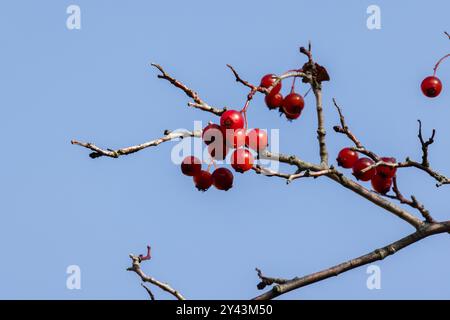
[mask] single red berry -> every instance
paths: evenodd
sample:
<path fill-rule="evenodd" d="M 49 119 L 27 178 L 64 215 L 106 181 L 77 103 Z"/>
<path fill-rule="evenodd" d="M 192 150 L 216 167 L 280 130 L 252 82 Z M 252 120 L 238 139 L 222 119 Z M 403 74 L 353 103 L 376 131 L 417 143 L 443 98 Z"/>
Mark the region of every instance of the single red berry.
<path fill-rule="evenodd" d="M 246 130 L 244 129 L 239 129 L 235 130 L 227 129 L 225 133 L 225 140 L 228 146 L 234 148 L 239 148 L 245 145 L 246 135 Z"/>
<path fill-rule="evenodd" d="M 215 141 L 217 139 L 223 138 L 222 135 L 222 131 L 220 126 L 216 124 L 212 123 L 209 123 L 203 130 L 202 134 L 202 138 L 205 144 L 208 145 Z"/>
<path fill-rule="evenodd" d="M 386 178 L 391 178 L 395 176 L 397 168 L 384 165 L 381 165 L 377 167 L 376 172 L 377 170 L 377 175 L 379 175 Z M 391 157 L 382 157 L 380 160 L 387 163 L 396 163 L 396 159 Z"/>
<path fill-rule="evenodd" d="M 357 152 L 349 148 L 345 148 L 340 151 L 336 160 L 337 160 L 338 165 L 344 168 L 352 168 L 355 163 L 358 159 L 359 157 Z"/>
<path fill-rule="evenodd" d="M 258 152 L 263 150 L 267 147 L 268 143 L 267 131 L 256 128 L 249 131 L 246 136 L 246 143 L 245 141 L 246 146 Z"/>
<path fill-rule="evenodd" d="M 230 148 L 229 147 L 224 140 L 222 143 L 218 141 L 215 142 L 210 144 L 209 144 L 207 148 L 208 148 L 208 152 L 213 159 L 220 160 L 224 160 L 227 155 Z"/>
<path fill-rule="evenodd" d="M 226 110 L 221 116 L 220 121 L 220 125 L 222 129 L 222 130 L 231 129 L 235 130 L 244 128 L 244 119 L 242 113 L 236 110 Z"/>
<path fill-rule="evenodd" d="M 375 162 L 368 158 L 360 158 L 354 163 L 353 168 L 353 173 L 355 177 L 359 180 L 365 181 L 369 181 L 375 174 L 377 169 L 373 168 L 365 172 L 362 172 L 364 169 L 374 164 L 374 163 Z"/>
<path fill-rule="evenodd" d="M 231 157 L 231 166 L 236 170 L 234 171 L 242 173 L 251 169 L 253 165 L 254 161 L 253 157 L 249 150 L 245 149 L 239 149 L 235 150 Z"/>
<path fill-rule="evenodd" d="M 424 95 L 431 98 L 436 97 L 439 95 L 442 90 L 442 83 L 438 77 L 434 76 L 429 76 L 424 79 L 421 84 L 421 89 Z"/>
<path fill-rule="evenodd" d="M 225 168 L 222 167 L 215 170 L 212 174 L 213 185 L 218 189 L 227 191 L 228 190 L 232 187 L 234 178 L 232 173 L 229 169 Z"/>
<path fill-rule="evenodd" d="M 304 107 L 304 101 L 302 96 L 296 93 L 291 93 L 285 97 L 283 101 L 282 108 L 281 108 L 286 117 L 291 120 L 296 119 L 300 116 L 302 111 Z"/>
<path fill-rule="evenodd" d="M 372 177 L 371 182 L 373 189 L 378 192 L 382 194 L 384 194 L 388 193 L 391 188 L 392 184 L 392 178 L 382 176 L 377 173 Z"/>
<path fill-rule="evenodd" d="M 193 180 L 196 187 L 199 191 L 205 191 L 209 189 L 212 184 L 213 181 L 212 176 L 208 171 L 202 170 L 200 172 L 193 176 Z"/>
<path fill-rule="evenodd" d="M 268 108 L 272 110 L 273 109 L 277 109 L 282 107 L 283 99 L 283 97 L 281 93 L 275 93 L 275 94 L 272 92 L 265 96 L 265 102 Z"/>
<path fill-rule="evenodd" d="M 181 170 L 183 174 L 189 176 L 193 176 L 201 171 L 201 162 L 197 157 L 193 156 L 188 156 L 183 159 L 183 160 L 181 164 Z"/>
<path fill-rule="evenodd" d="M 268 88 L 272 86 L 276 80 L 276 76 L 273 74 L 268 74 L 264 76 L 263 76 L 261 80 L 260 86 L 266 88 Z M 280 92 L 281 88 L 281 81 L 277 82 L 279 83 L 269 92 L 275 94 Z"/>

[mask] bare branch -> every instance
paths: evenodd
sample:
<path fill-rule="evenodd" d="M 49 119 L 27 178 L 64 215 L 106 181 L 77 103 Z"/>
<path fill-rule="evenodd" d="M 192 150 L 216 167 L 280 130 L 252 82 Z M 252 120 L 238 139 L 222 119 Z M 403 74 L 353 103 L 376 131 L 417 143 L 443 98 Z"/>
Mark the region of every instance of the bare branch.
<path fill-rule="evenodd" d="M 262 174 L 269 177 L 273 177 L 274 176 L 286 179 L 289 181 L 292 174 L 283 173 L 268 169 L 269 168 L 265 168 L 259 165 L 255 165 L 251 168 L 258 174 Z"/>
<path fill-rule="evenodd" d="M 408 158 L 403 162 L 402 163 L 398 163 L 397 167 L 414 167 L 421 170 L 425 172 L 432 177 L 438 182 L 435 186 L 439 187 L 443 185 L 450 184 L 450 179 L 447 177 L 436 171 L 435 171 L 429 167 L 427 167 L 420 163 L 413 161 Z"/>
<path fill-rule="evenodd" d="M 169 293 L 179 300 L 185 300 L 184 296 L 179 292 L 171 287 L 169 284 L 161 282 L 152 277 L 146 275 L 142 270 L 140 266 L 140 264 L 141 260 L 139 256 L 135 256 L 131 254 L 130 253 L 130 257 L 132 261 L 132 266 L 129 268 L 127 268 L 127 271 L 131 271 L 136 273 L 141 279 L 143 282 L 147 282 L 152 284 Z"/>
<path fill-rule="evenodd" d="M 297 170 L 295 173 L 291 174 L 282 173 L 263 167 L 259 165 L 256 165 L 251 168 L 258 174 L 262 174 L 269 177 L 278 177 L 286 179 L 287 185 L 294 180 L 301 178 L 305 178 L 310 177 L 315 178 L 326 175 L 335 171 L 331 168 L 318 171 L 302 170 Z"/>
<path fill-rule="evenodd" d="M 428 159 L 428 148 L 434 141 L 435 133 L 436 133 L 435 129 L 432 130 L 432 134 L 430 138 L 426 141 L 424 141 L 422 133 L 422 123 L 419 119 L 418 121 L 419 125 L 418 137 L 420 141 L 422 149 L 423 154 L 422 157 L 422 165 L 426 167 L 430 166 Z"/>
<path fill-rule="evenodd" d="M 201 137 L 201 130 L 193 131 L 177 131 L 173 132 L 166 130 L 163 137 L 158 139 L 153 140 L 137 145 L 119 149 L 115 150 L 109 149 L 102 149 L 91 143 L 82 142 L 75 140 L 70 141 L 74 145 L 78 145 L 93 151 L 89 156 L 94 159 L 100 157 L 104 156 L 114 158 L 118 158 L 119 156 L 128 155 L 150 147 L 157 146 L 162 143 L 173 140 L 178 138 L 195 137 Z"/>
<path fill-rule="evenodd" d="M 334 126 L 333 128 L 335 132 L 344 134 L 353 142 L 355 146 L 354 150 L 359 152 L 369 157 L 375 161 L 379 161 L 379 157 L 373 152 L 369 150 L 366 149 L 358 139 L 350 130 L 346 123 L 342 110 L 338 104 L 337 103 L 335 98 L 332 98 L 333 102 L 338 112 L 340 119 L 340 126 Z"/>
<path fill-rule="evenodd" d="M 303 277 L 297 278 L 287 281 L 282 284 L 278 284 L 268 291 L 254 298 L 254 300 L 265 300 L 272 299 L 280 295 L 291 291 L 326 279 L 335 276 L 337 276 L 342 273 L 361 266 L 366 265 L 385 258 L 412 244 L 432 235 L 448 232 L 450 231 L 450 221 L 440 223 L 426 224 L 422 228 L 411 234 L 382 248 L 373 251 L 367 254 L 323 270 Z"/>
<path fill-rule="evenodd" d="M 256 271 L 258 276 L 261 281 L 261 282 L 257 284 L 257 288 L 260 290 L 264 289 L 267 285 L 268 286 L 275 284 L 283 284 L 290 280 L 279 278 L 273 278 L 264 276 L 261 270 L 257 268 L 255 268 Z"/>
<path fill-rule="evenodd" d="M 392 191 L 394 192 L 395 196 L 391 198 L 398 199 L 401 203 L 406 204 L 418 210 L 424 218 L 426 222 L 430 223 L 434 223 L 436 222 L 432 217 L 428 210 L 419 202 L 418 201 L 415 196 L 411 196 L 411 200 L 408 199 L 403 196 L 398 187 L 397 179 L 395 176 L 393 179 L 393 187 Z"/>
<path fill-rule="evenodd" d="M 361 196 L 380 207 L 392 213 L 401 219 L 407 222 L 411 225 L 417 229 L 421 228 L 423 224 L 421 220 L 412 214 L 400 207 L 389 201 L 377 194 L 367 189 L 358 183 L 346 177 L 341 173 L 335 170 L 335 172 L 326 176 L 340 184 L 346 188 L 351 190 L 357 194 Z"/>
<path fill-rule="evenodd" d="M 444 33 L 450 40 L 450 34 L 448 32 L 444 31 Z"/>
<path fill-rule="evenodd" d="M 147 292 L 149 294 L 150 300 L 153 300 L 151 301 L 155 300 L 155 297 L 151 290 L 146 286 L 145 285 L 144 283 L 141 283 L 141 285 Z"/>
<path fill-rule="evenodd" d="M 236 82 L 238 82 L 249 88 L 253 91 L 258 91 L 266 94 L 270 92 L 266 89 L 266 88 L 258 86 L 256 86 L 245 80 L 241 78 L 237 71 L 234 68 L 234 67 L 229 64 L 227 64 L 227 66 L 233 73 L 235 77 Z"/>
<path fill-rule="evenodd" d="M 169 75 L 160 65 L 153 63 L 150 65 L 156 68 L 162 73 L 158 77 L 158 78 L 167 80 L 173 85 L 178 88 L 182 90 L 188 97 L 192 98 L 195 103 L 197 108 L 210 112 L 219 116 L 226 110 L 224 109 L 218 109 L 209 105 L 203 100 L 200 97 L 197 92 L 194 91 L 178 80 Z"/>

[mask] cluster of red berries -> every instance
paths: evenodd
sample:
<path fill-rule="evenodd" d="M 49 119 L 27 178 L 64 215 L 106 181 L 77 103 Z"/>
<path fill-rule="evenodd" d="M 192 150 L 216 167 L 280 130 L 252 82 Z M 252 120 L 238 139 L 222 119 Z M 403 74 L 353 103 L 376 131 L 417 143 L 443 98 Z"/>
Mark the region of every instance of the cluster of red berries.
<path fill-rule="evenodd" d="M 277 108 L 281 113 L 285 115 L 288 120 L 293 120 L 299 118 L 304 107 L 304 100 L 302 96 L 294 91 L 294 82 L 291 91 L 287 96 L 283 98 L 283 96 L 280 92 L 282 87 L 281 81 L 279 81 L 271 90 L 265 97 L 265 102 L 268 108 L 272 110 Z M 277 79 L 275 75 L 271 74 L 266 74 L 261 80 L 260 87 L 269 88 L 274 85 Z"/>
<path fill-rule="evenodd" d="M 188 176 L 192 176 L 194 183 L 198 190 L 205 191 L 209 189 L 213 185 L 220 190 L 227 190 L 232 187 L 234 178 L 232 172 L 226 168 L 216 168 L 212 174 L 207 170 L 202 170 L 202 165 L 201 160 L 194 156 L 188 156 L 182 161 L 181 168 L 182 173 Z"/>
<path fill-rule="evenodd" d="M 366 169 L 375 164 L 373 160 L 367 157 L 359 158 L 358 153 L 350 148 L 345 148 L 340 151 L 336 160 L 339 166 L 347 169 L 352 168 L 353 174 L 358 180 L 365 181 L 371 180 L 371 183 L 374 190 L 382 194 L 385 194 L 390 191 L 396 173 L 396 169 L 397 168 L 385 165 L 380 165 L 368 170 Z M 396 163 L 396 159 L 389 157 L 382 157 L 380 160 L 386 163 Z"/>
<path fill-rule="evenodd" d="M 227 190 L 231 188 L 233 184 L 233 174 L 229 169 L 223 168 L 217 168 L 211 175 L 209 172 L 210 165 L 216 166 L 215 160 L 224 160 L 231 149 L 235 149 L 231 156 L 231 166 L 237 172 L 243 173 L 251 169 L 254 163 L 254 157 L 249 148 L 259 153 L 268 146 L 268 139 L 266 131 L 259 129 L 246 130 L 246 120 L 244 115 L 244 111 L 228 110 L 221 115 L 220 124 L 209 123 L 203 130 L 202 135 L 203 142 L 207 145 L 207 149 L 212 161 L 207 170 L 201 170 L 201 162 L 198 158 L 191 156 L 186 157 L 181 165 L 181 169 L 184 174 L 193 177 L 194 183 L 197 188 L 202 191 L 206 191 L 212 185 L 221 190 Z"/>

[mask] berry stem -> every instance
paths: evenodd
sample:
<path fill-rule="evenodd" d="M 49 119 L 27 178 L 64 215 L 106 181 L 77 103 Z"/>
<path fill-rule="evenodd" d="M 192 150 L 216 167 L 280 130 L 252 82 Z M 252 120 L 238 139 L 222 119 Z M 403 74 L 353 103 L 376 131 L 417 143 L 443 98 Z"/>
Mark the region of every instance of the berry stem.
<path fill-rule="evenodd" d="M 438 61 L 433 69 L 434 71 L 433 76 L 435 76 L 438 68 L 441 62 L 450 56 L 450 54 L 447 54 Z"/>
<path fill-rule="evenodd" d="M 311 86 L 305 93 L 303 97 L 306 98 L 306 97 L 312 89 Z"/>
<path fill-rule="evenodd" d="M 215 166 L 214 167 L 214 169 L 217 169 L 217 165 L 215 161 L 211 156 L 210 159 L 210 160 L 206 171 L 210 172 L 211 165 Z"/>
<path fill-rule="evenodd" d="M 295 86 L 296 78 L 298 77 L 293 77 L 293 79 L 290 93 L 294 93 L 295 91 Z"/>
<path fill-rule="evenodd" d="M 140 261 L 140 262 L 148 260 L 152 259 L 151 258 L 151 248 L 148 244 L 147 246 L 147 254 L 145 256 L 141 254 L 138 257 Z"/>

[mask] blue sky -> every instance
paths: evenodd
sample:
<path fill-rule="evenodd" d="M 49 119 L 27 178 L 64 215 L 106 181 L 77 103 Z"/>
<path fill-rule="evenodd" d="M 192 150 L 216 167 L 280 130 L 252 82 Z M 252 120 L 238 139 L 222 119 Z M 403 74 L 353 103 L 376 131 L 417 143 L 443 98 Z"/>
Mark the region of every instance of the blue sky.
<path fill-rule="evenodd" d="M 228 192 L 197 192 L 191 183 L 170 160 L 171 143 L 118 159 L 89 159 L 87 150 L 69 144 L 73 138 L 112 148 L 131 145 L 159 137 L 165 129 L 192 128 L 194 120 L 211 121 L 215 116 L 185 107 L 188 97 L 158 78 L 148 63 L 157 62 L 200 93 L 207 102 L 220 106 L 242 106 L 247 90 L 235 82 L 225 64 L 230 63 L 247 79 L 256 83 L 266 72 L 281 73 L 305 63 L 297 48 L 311 39 L 316 60 L 327 67 L 333 81 L 324 84 L 324 100 L 329 149 L 332 158 L 349 142 L 331 131 L 338 119 L 330 99 L 335 96 L 342 106 L 352 129 L 368 147 L 385 156 L 420 158 L 416 119 L 423 119 L 425 133 L 437 128 L 436 143 L 432 146 L 430 159 L 434 168 L 450 174 L 449 162 L 449 62 L 444 62 L 438 73 L 445 87 L 441 95 L 432 101 L 420 93 L 420 81 L 431 72 L 435 62 L 449 51 L 449 42 L 442 33 L 448 26 L 449 1 L 267 1 L 177 1 L 165 2 L 143 1 L 18 1 L 3 1 L 0 12 L 0 32 L 3 43 L 0 55 L 2 168 L 0 172 L 1 215 L 0 234 L 2 261 L 0 265 L 0 298 L 79 299 L 147 299 L 136 275 L 125 271 L 130 263 L 128 253 L 143 253 L 147 244 L 153 246 L 153 259 L 142 267 L 147 273 L 173 285 L 189 299 L 250 298 L 258 294 L 255 266 L 269 275 L 291 277 L 304 275 L 371 251 L 413 231 L 404 222 L 327 179 L 303 180 L 287 185 L 282 180 L 253 174 L 235 175 L 235 187 Z M 284 299 L 347 299 L 450 298 L 450 237 L 441 234 L 418 243 L 377 264 L 382 271 L 381 290 L 366 289 L 366 266 L 285 295 Z M 253 102 L 248 114 L 252 126 L 280 129 L 280 146 L 283 153 L 294 153 L 309 161 L 318 161 L 313 94 L 308 96 L 302 117 L 291 124 L 266 109 L 260 95 Z M 450 219 L 448 207 L 450 188 L 434 188 L 435 182 L 420 172 L 405 168 L 399 172 L 399 182 L 404 194 L 414 193 L 440 221 Z M 82 30 L 66 29 L 66 7 L 73 3 L 81 7 Z M 366 8 L 373 3 L 381 7 L 381 30 L 366 29 Z M 81 290 L 66 289 L 66 267 L 75 264 L 81 267 Z M 171 298 L 155 288 L 157 299 Z"/>

